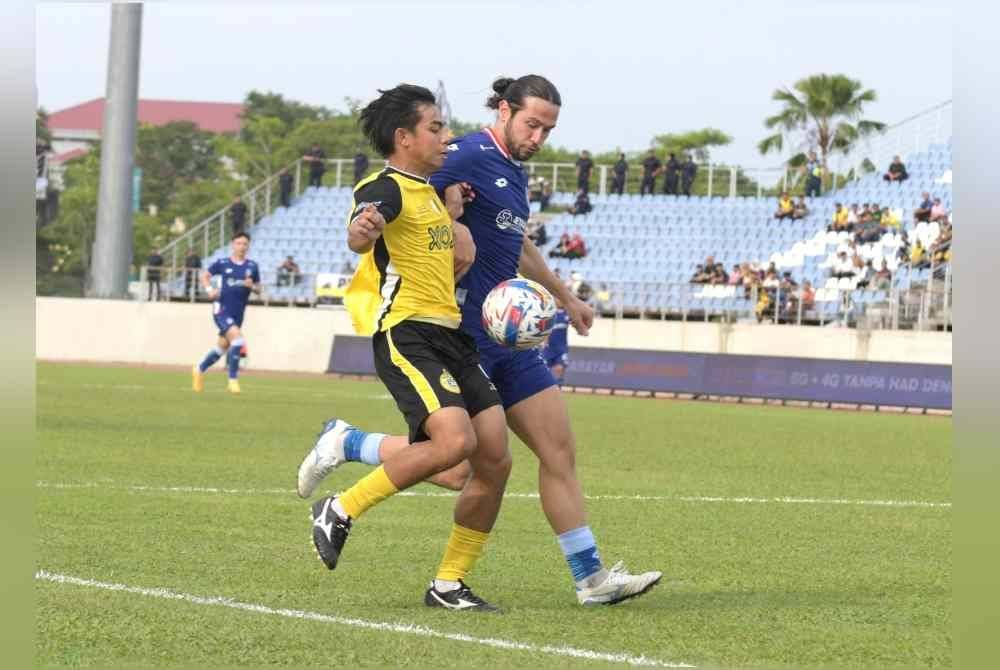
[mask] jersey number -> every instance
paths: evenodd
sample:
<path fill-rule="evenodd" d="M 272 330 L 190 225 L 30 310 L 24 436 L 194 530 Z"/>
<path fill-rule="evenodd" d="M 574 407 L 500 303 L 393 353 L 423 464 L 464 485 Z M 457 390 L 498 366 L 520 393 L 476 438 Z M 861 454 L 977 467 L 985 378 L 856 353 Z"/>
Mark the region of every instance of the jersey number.
<path fill-rule="evenodd" d="M 454 247 L 454 242 L 452 226 L 450 224 L 432 227 L 427 228 L 430 239 L 428 246 L 428 251 L 446 250 Z"/>

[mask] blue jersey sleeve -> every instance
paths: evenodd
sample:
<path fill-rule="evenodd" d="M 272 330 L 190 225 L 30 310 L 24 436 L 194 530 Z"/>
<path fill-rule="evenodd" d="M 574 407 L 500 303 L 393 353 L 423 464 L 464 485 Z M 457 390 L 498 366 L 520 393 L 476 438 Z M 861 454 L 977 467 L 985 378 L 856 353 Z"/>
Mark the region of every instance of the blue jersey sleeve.
<path fill-rule="evenodd" d="M 254 283 L 260 283 L 260 276 L 258 264 L 254 263 L 251 269 L 250 275 Z"/>
<path fill-rule="evenodd" d="M 220 275 L 223 271 L 223 260 L 219 259 L 212 263 L 206 271 L 211 275 Z"/>

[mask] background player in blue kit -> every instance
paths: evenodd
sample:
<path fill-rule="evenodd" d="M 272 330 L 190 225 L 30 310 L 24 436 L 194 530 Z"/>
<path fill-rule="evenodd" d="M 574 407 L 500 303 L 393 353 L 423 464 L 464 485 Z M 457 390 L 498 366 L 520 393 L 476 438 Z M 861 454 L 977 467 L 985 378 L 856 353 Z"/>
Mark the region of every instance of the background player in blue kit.
<path fill-rule="evenodd" d="M 557 302 L 558 308 L 554 318 L 552 329 L 549 337 L 540 351 L 543 360 L 560 386 L 564 383 L 564 375 L 568 362 L 568 334 L 569 318 L 561 304 Z"/>
<path fill-rule="evenodd" d="M 518 79 L 502 78 L 495 81 L 487 106 L 498 113 L 494 125 L 452 141 L 443 166 L 429 180 L 444 197 L 455 224 L 454 229 L 456 268 L 461 275 L 458 259 L 474 251 L 474 262 L 457 284 L 456 298 L 462 313 L 462 330 L 472 336 L 480 353 L 481 364 L 501 396 L 508 425 L 539 458 L 539 492 L 543 510 L 557 538 L 575 582 L 578 602 L 584 605 L 616 603 L 643 594 L 658 583 L 663 575 L 658 570 L 632 575 L 619 563 L 608 569 L 602 563 L 592 531 L 587 523 L 583 492 L 575 469 L 576 447 L 566 404 L 552 374 L 536 350 L 512 351 L 497 344 L 486 334 L 481 322 L 481 306 L 488 292 L 499 283 L 521 274 L 545 286 L 564 306 L 568 319 L 582 336 L 588 334 L 594 311 L 570 291 L 548 268 L 537 246 L 524 234 L 529 212 L 527 176 L 521 162 L 529 159 L 542 147 L 558 118 L 562 100 L 555 86 L 542 76 L 528 75 Z M 407 446 L 407 437 L 368 433 L 348 425 L 335 439 L 339 449 L 337 457 L 323 464 L 324 474 L 346 460 L 376 464 Z M 467 464 L 449 470 L 459 482 L 468 473 Z"/>
<path fill-rule="evenodd" d="M 260 277 L 257 263 L 247 258 L 250 242 L 249 234 L 241 232 L 232 237 L 232 251 L 230 257 L 217 260 L 202 274 L 202 284 L 212 302 L 213 319 L 218 331 L 218 343 L 206 355 L 200 364 L 195 365 L 192 372 L 192 389 L 197 392 L 203 391 L 204 373 L 227 352 L 228 379 L 228 392 L 240 394 L 238 379 L 240 354 L 245 342 L 241 329 L 247 304 L 251 293 L 260 293 Z M 221 283 L 218 289 L 212 287 L 211 280 L 214 276 L 220 277 Z"/>

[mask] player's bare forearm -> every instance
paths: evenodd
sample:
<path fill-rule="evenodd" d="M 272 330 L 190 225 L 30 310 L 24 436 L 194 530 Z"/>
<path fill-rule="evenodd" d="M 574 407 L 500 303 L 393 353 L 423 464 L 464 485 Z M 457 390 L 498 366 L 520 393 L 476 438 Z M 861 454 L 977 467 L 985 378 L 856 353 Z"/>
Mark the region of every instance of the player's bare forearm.
<path fill-rule="evenodd" d="M 572 293 L 548 267 L 540 251 L 531 240 L 525 237 L 522 247 L 522 252 L 519 263 L 519 272 L 527 278 L 537 282 L 543 286 L 558 299 L 565 303 L 572 297 Z"/>
<path fill-rule="evenodd" d="M 355 253 L 360 254 L 364 254 L 370 251 L 375 243 L 363 235 L 357 235 L 349 234 L 348 239 L 348 247 Z"/>

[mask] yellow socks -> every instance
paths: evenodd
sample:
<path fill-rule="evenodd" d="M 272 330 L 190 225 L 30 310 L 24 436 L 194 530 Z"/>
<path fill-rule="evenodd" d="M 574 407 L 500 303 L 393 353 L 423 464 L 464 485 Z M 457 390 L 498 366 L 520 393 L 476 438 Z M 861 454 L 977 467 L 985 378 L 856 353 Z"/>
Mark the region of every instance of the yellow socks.
<path fill-rule="evenodd" d="M 397 488 L 387 476 L 383 466 L 379 466 L 339 496 L 338 500 L 348 516 L 355 519 L 370 508 L 398 492 Z"/>
<path fill-rule="evenodd" d="M 454 523 L 448 542 L 445 553 L 436 576 L 437 580 L 456 582 L 464 578 L 472 568 L 478 558 L 482 555 L 489 533 L 469 529 Z"/>

